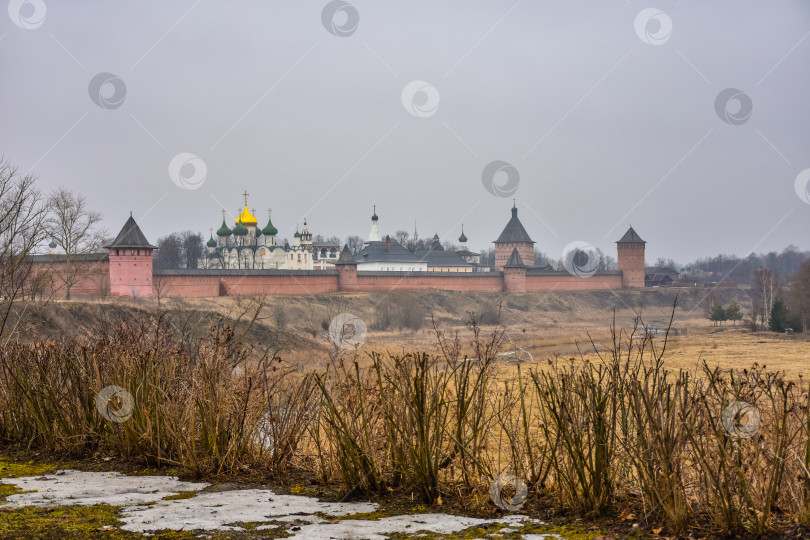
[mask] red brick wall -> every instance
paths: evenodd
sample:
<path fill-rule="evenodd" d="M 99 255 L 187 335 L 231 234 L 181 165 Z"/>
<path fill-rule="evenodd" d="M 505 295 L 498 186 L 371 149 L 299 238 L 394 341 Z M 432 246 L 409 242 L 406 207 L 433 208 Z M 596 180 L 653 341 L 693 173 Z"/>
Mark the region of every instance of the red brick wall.
<path fill-rule="evenodd" d="M 72 263 L 76 268 L 76 275 L 78 279 L 74 284 L 71 290 L 71 297 L 97 297 L 107 295 L 110 289 L 109 278 L 109 264 L 108 260 Z M 38 295 L 59 298 L 64 297 L 66 293 L 63 278 L 66 267 L 64 262 L 53 261 L 34 263 L 32 270 L 32 274 L 29 280 L 38 291 Z"/>
<path fill-rule="evenodd" d="M 401 276 L 358 273 L 356 291 L 400 290 L 419 289 L 435 289 L 465 291 L 502 291 L 502 278 L 498 273 L 478 275 L 474 273 L 430 273 L 430 275 L 423 275 L 403 277 Z"/>
<path fill-rule="evenodd" d="M 313 275 L 263 275 L 241 276 L 216 275 L 206 276 L 195 276 L 155 275 L 156 283 L 163 288 L 162 294 L 168 297 L 174 296 L 183 297 L 239 296 L 274 295 L 288 295 L 317 294 L 337 291 L 337 276 L 333 274 L 326 274 L 321 276 Z"/>
<path fill-rule="evenodd" d="M 110 290 L 112 295 L 125 296 L 129 295 L 146 296 L 154 296 L 155 292 L 152 285 L 153 259 L 152 249 L 116 249 L 110 251 Z M 115 252 L 121 253 L 116 256 Z"/>
<path fill-rule="evenodd" d="M 407 276 L 378 272 L 358 272 L 355 284 L 339 289 L 346 291 L 372 291 L 434 289 L 461 291 L 504 291 L 571 290 L 623 288 L 622 275 L 598 275 L 588 278 L 579 278 L 565 274 L 551 275 L 529 275 L 522 277 L 524 269 L 515 269 L 521 282 L 505 286 L 504 276 L 499 273 L 423 273 Z M 269 295 L 318 294 L 338 291 L 338 273 L 329 271 L 319 272 L 303 272 L 299 274 L 253 275 L 229 275 L 225 274 L 201 275 L 168 275 L 159 273 L 152 276 L 148 295 L 153 295 L 155 288 L 161 288 L 161 297 L 214 297 L 222 295 Z M 73 296 L 100 296 L 109 289 L 110 266 L 108 261 L 87 263 L 87 277 L 73 289 Z M 35 268 L 36 272 L 58 272 L 59 263 L 51 265 L 37 264 Z M 128 284 L 121 294 L 130 295 L 132 290 Z M 113 259 L 113 263 L 123 262 Z M 62 289 L 58 294 L 65 294 Z"/>
<path fill-rule="evenodd" d="M 526 276 L 526 291 L 543 290 L 576 290 L 599 289 L 619 289 L 623 287 L 622 279 L 622 275 L 618 274 L 614 275 L 597 275 L 587 278 L 580 278 L 568 275 L 552 276 Z"/>
<path fill-rule="evenodd" d="M 503 292 L 526 292 L 526 268 L 503 268 Z"/>

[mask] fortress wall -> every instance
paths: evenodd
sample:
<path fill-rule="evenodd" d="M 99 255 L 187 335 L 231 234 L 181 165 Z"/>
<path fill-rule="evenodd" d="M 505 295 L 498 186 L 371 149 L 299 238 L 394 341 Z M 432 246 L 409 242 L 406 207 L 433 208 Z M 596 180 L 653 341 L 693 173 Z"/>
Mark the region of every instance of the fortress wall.
<path fill-rule="evenodd" d="M 291 272 L 284 275 L 232 276 L 225 276 L 221 278 L 225 294 L 237 296 L 242 295 L 304 295 L 334 292 L 338 291 L 337 274 L 332 272 L 321 275 L 314 275 L 309 272 L 303 275 L 297 275 Z"/>
<path fill-rule="evenodd" d="M 188 276 L 156 275 L 152 279 L 155 286 L 161 288 L 161 296 L 172 297 L 208 297 L 219 296 L 219 286 L 220 278 L 214 275 L 196 276 Z"/>
<path fill-rule="evenodd" d="M 164 288 L 163 295 L 181 297 L 247 296 L 266 295 L 301 295 L 337 292 L 337 275 L 332 273 L 321 275 L 296 275 L 292 272 L 281 275 L 232 275 L 211 273 L 207 275 L 160 275 L 155 277 L 157 283 Z"/>
<path fill-rule="evenodd" d="M 300 295 L 339 292 L 337 271 L 282 271 L 271 273 L 254 273 L 205 270 L 175 272 L 157 271 L 153 277 L 154 288 L 159 288 L 162 297 L 198 297 L 276 295 Z M 350 282 L 341 290 L 361 292 L 426 289 L 465 291 L 499 292 L 504 290 L 504 278 L 501 272 L 482 273 L 390 272 L 358 272 L 355 284 Z M 525 291 L 552 290 L 575 290 L 619 288 L 623 286 L 621 274 L 596 275 L 590 278 L 580 278 L 563 274 L 551 275 L 525 275 Z M 73 287 L 72 296 L 100 297 L 110 292 L 110 262 L 104 260 L 82 263 L 83 279 Z M 41 278 L 34 285 L 41 294 L 65 295 L 58 274 L 65 263 L 36 261 L 33 272 Z"/>
<path fill-rule="evenodd" d="M 551 276 L 553 275 L 539 276 L 526 275 L 525 284 L 526 291 L 543 290 L 577 290 L 600 289 L 622 289 L 622 274 L 608 274 L 606 275 L 595 275 L 589 278 L 584 278 L 567 275 Z"/>
<path fill-rule="evenodd" d="M 501 291 L 503 286 L 502 276 L 498 273 L 486 273 L 490 275 L 477 275 L 469 273 L 443 273 L 427 272 L 416 275 L 410 275 L 391 273 L 379 273 L 375 272 L 370 274 L 358 273 L 355 291 L 379 291 L 425 289 L 436 289 L 462 291 Z"/>
<path fill-rule="evenodd" d="M 109 260 L 97 260 L 99 261 L 73 262 L 77 280 L 71 289 L 71 297 L 97 297 L 109 294 L 110 290 L 109 271 Z M 29 280 L 31 290 L 36 292 L 37 296 L 53 296 L 57 298 L 64 297 L 66 290 L 64 284 L 64 277 L 67 265 L 62 261 L 55 260 L 53 261 L 37 261 L 33 263 Z"/>

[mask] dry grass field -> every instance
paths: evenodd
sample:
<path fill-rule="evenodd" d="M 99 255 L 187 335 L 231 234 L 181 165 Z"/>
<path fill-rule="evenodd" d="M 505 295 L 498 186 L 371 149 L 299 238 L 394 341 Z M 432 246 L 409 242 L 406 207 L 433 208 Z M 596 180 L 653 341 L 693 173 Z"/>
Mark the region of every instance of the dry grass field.
<path fill-rule="evenodd" d="M 713 327 L 706 319 L 705 290 L 643 290 L 492 294 L 452 293 L 439 291 L 284 298 L 227 298 L 157 302 L 114 299 L 101 302 L 57 302 L 35 306 L 18 340 L 0 351 L 0 441 L 34 450 L 87 456 L 108 455 L 144 465 L 177 467 L 194 477 L 256 475 L 288 484 L 303 476 L 314 486 L 331 486 L 340 497 L 379 496 L 489 515 L 493 510 L 490 487 L 499 474 L 511 470 L 530 487 L 530 515 L 606 519 L 610 528 L 621 528 L 629 515 L 646 517 L 633 525 L 651 534 L 706 536 L 748 533 L 757 536 L 810 525 L 809 438 L 806 385 L 784 380 L 800 378 L 810 347 L 807 337 L 750 331 L 740 326 Z M 330 324 L 348 314 L 353 317 L 357 346 L 341 350 L 330 341 Z M 719 303 L 737 302 L 749 312 L 746 290 L 726 290 L 716 296 Z M 109 387 L 128 397 L 99 409 L 98 399 Z M 675 334 L 660 355 L 670 317 Z M 737 372 L 699 369 L 702 362 Z"/>
<path fill-rule="evenodd" d="M 517 359 L 525 363 L 542 365 L 555 356 L 597 359 L 590 339 L 601 349 L 609 338 L 611 324 L 630 332 L 639 313 L 646 324 L 665 327 L 669 320 L 674 299 L 678 296 L 673 325 L 681 335 L 670 336 L 666 361 L 667 367 L 692 369 L 703 361 L 726 368 L 748 369 L 755 362 L 786 373 L 791 378 L 797 377 L 810 359 L 810 342 L 807 337 L 779 335 L 769 332 L 752 332 L 740 325 L 713 326 L 706 317 L 705 298 L 708 291 L 701 289 L 648 289 L 637 291 L 556 291 L 514 294 L 431 291 L 262 298 L 220 298 L 164 300 L 161 309 L 184 313 L 189 324 L 198 326 L 197 331 L 205 332 L 208 325 L 221 316 L 246 328 L 249 322 L 245 315 L 261 301 L 264 306 L 246 337 L 254 342 L 273 343 L 279 347 L 281 356 L 307 369 L 319 369 L 329 363 L 331 344 L 324 326 L 338 313 L 353 313 L 367 325 L 366 337 L 356 351 L 364 360 L 371 351 L 389 351 L 398 353 L 417 350 L 435 353 L 437 345 L 432 319 L 447 336 L 458 334 L 463 344 L 472 336 L 467 323 L 471 317 L 484 318 L 482 326 L 486 332 L 502 326 L 506 329 L 502 359 L 507 366 Z M 19 336 L 22 340 L 49 339 L 54 340 L 91 330 L 98 317 L 120 317 L 137 318 L 139 314 L 158 310 L 156 302 L 120 298 L 94 302 L 54 302 L 35 312 L 35 316 Z M 377 324 L 382 305 L 411 310 L 423 322 L 418 330 L 398 329 L 395 324 L 383 331 Z M 750 301 L 745 290 L 718 290 L 718 301 L 725 304 L 737 300 L 746 314 L 750 313 Z"/>

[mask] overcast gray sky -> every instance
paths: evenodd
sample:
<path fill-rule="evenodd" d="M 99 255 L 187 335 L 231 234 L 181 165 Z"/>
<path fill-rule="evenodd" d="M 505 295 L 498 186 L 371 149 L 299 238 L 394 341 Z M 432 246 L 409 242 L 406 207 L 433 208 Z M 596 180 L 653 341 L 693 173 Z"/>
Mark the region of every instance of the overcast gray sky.
<path fill-rule="evenodd" d="M 648 260 L 667 255 L 681 262 L 722 252 L 744 255 L 794 245 L 810 250 L 810 205 L 799 174 L 810 166 L 810 1 L 716 1 L 408 1 L 354 0 L 342 5 L 321 1 L 104 1 L 6 0 L 8 14 L 0 10 L 0 152 L 11 162 L 38 175 L 43 191 L 63 185 L 82 193 L 104 215 L 105 227 L 116 234 L 131 210 L 150 240 L 176 230 L 218 228 L 223 205 L 233 216 L 246 190 L 263 226 L 270 206 L 281 237 L 292 235 L 305 216 L 313 234 L 366 236 L 374 203 L 383 234 L 418 226 L 420 234 L 456 240 L 462 223 L 472 249 L 486 249 L 505 225 L 514 196 L 523 222 L 540 249 L 557 258 L 571 241 L 586 241 L 615 256 L 614 243 L 631 223 L 648 243 Z M 520 173 L 515 195 L 498 197 L 512 190 L 505 171 L 495 176 L 495 189 L 486 190 L 481 175 L 488 163 L 500 160 Z M 169 164 L 181 152 L 199 157 L 179 169 L 171 179 Z M 729 87 L 741 91 L 724 106 L 716 98 Z"/>

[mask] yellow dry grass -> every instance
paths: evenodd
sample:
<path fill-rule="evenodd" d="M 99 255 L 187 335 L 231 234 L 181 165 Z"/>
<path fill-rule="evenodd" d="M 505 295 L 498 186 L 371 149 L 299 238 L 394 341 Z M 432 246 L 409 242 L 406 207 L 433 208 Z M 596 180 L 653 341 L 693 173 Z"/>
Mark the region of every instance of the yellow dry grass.
<path fill-rule="evenodd" d="M 706 318 L 702 304 L 705 291 L 644 290 L 640 291 L 575 291 L 514 294 L 474 293 L 455 293 L 444 291 L 421 291 L 417 293 L 384 293 L 341 295 L 346 301 L 345 308 L 369 323 L 369 330 L 357 352 L 360 359 L 367 359 L 370 351 L 401 353 L 418 350 L 436 352 L 436 338 L 430 323 L 430 314 L 436 316 L 445 335 L 458 335 L 463 343 L 470 341 L 471 333 L 464 323 L 470 314 L 499 301 L 502 305 L 502 322 L 506 331 L 503 349 L 531 364 L 546 365 L 549 358 L 585 356 L 595 361 L 591 339 L 601 348 L 609 345 L 610 325 L 615 321 L 616 326 L 631 332 L 636 314 L 640 312 L 645 321 L 665 325 L 669 320 L 672 300 L 677 293 L 680 299 L 673 326 L 686 330 L 686 336 L 671 336 L 665 360 L 667 367 L 693 369 L 705 360 L 712 366 L 739 369 L 749 368 L 756 362 L 771 369 L 785 371 L 789 378 L 797 378 L 810 363 L 810 338 L 799 335 L 789 336 L 766 332 L 755 333 L 739 326 L 713 327 Z M 270 307 L 277 302 L 283 302 L 289 315 L 289 323 L 285 331 L 307 339 L 295 350 L 288 349 L 281 353 L 285 359 L 309 369 L 320 369 L 329 363 L 329 344 L 322 335 L 314 336 L 311 328 L 319 329 L 327 314 L 322 305 L 325 299 L 334 295 L 265 298 L 268 307 L 260 323 L 272 329 L 274 325 Z M 375 315 L 375 306 L 385 298 L 396 298 L 396 294 L 416 294 L 428 315 L 420 331 L 375 331 L 371 328 Z M 170 299 L 164 307 L 213 310 L 231 318 L 242 311 L 249 298 L 207 298 L 203 299 Z M 745 291 L 722 291 L 728 298 L 720 298 L 726 303 L 737 299 L 748 313 Z M 514 363 L 511 356 L 503 355 L 505 366 Z M 484 333 L 493 331 L 496 326 L 485 326 Z"/>

